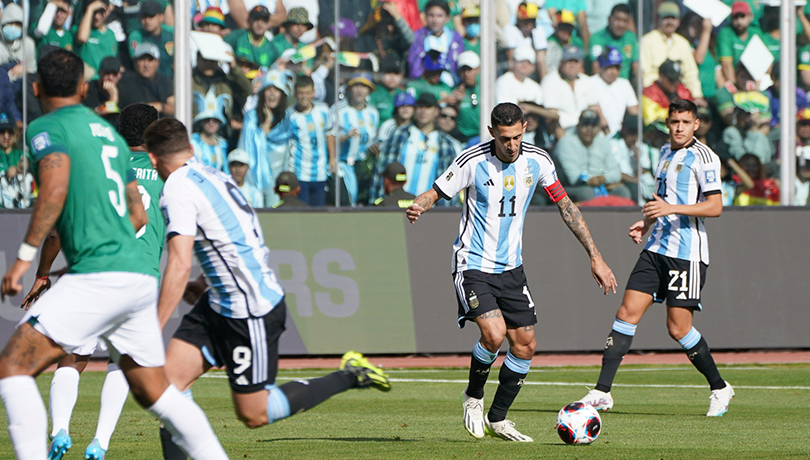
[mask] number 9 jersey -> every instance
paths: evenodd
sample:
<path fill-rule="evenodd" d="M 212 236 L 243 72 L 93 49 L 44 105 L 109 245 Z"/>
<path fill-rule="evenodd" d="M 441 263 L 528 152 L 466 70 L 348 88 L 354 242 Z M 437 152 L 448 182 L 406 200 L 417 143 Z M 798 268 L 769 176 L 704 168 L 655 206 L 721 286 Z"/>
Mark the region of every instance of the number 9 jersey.
<path fill-rule="evenodd" d="M 217 170 L 204 166 L 192 158 L 169 176 L 164 185 L 160 201 L 160 205 L 166 224 L 167 241 L 177 235 L 194 236 L 194 251 L 209 286 L 209 303 L 212 309 L 223 316 L 236 319 L 263 316 L 270 312 L 282 300 L 284 293 L 268 263 L 269 249 L 265 246 L 262 230 L 257 216 L 229 176 Z"/>

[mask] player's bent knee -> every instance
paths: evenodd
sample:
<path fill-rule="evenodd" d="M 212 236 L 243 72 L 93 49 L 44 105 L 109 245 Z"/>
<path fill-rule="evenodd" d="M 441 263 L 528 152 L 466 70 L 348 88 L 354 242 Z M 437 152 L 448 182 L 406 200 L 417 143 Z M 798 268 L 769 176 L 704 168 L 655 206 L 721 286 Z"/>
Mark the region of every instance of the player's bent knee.
<path fill-rule="evenodd" d="M 248 428 L 253 429 L 261 427 L 268 424 L 269 422 L 267 414 L 264 410 L 258 411 L 254 408 L 249 408 L 235 407 L 236 414 L 239 420 Z"/>

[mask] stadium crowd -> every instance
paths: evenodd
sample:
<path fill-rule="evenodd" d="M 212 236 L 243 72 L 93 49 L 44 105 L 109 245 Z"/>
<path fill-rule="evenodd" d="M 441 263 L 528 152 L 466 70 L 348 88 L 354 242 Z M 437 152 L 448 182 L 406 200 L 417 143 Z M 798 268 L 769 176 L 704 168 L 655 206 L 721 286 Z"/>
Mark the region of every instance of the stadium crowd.
<path fill-rule="evenodd" d="M 193 146 L 197 160 L 230 174 L 254 207 L 268 207 L 334 204 L 339 193 L 341 206 L 409 205 L 408 199 L 430 188 L 433 181 L 465 147 L 479 143 L 480 67 L 480 0 L 341 0 L 339 13 L 331 0 L 199 0 L 192 3 Z M 692 99 L 700 108 L 698 137 L 717 152 L 723 163 L 723 200 L 726 205 L 779 205 L 780 59 L 779 1 L 723 0 L 731 12 L 719 27 L 675 1 L 645 1 L 649 16 L 636 21 L 637 5 L 614 0 L 495 1 L 497 50 L 495 102 L 516 102 L 523 110 L 529 123 L 524 140 L 551 152 L 570 196 L 576 201 L 597 204 L 636 204 L 652 199 L 659 149 L 668 138 L 664 121 L 671 99 Z M 0 20 L 0 120 L 0 208 L 26 208 L 36 197 L 36 184 L 21 142 L 23 126 L 42 114 L 31 84 L 35 77 L 37 57 L 57 47 L 74 51 L 85 61 L 88 90 L 84 103 L 115 125 L 120 109 L 135 102 L 152 104 L 164 117 L 175 114 L 173 68 L 175 11 L 167 0 L 28 0 L 29 19 L 17 3 L 5 4 Z M 810 194 L 810 113 L 806 91 L 810 89 L 810 5 L 797 10 L 797 172 L 794 203 L 805 206 Z M 547 204 L 539 193 L 531 204 Z M 396 191 L 397 199 L 384 199 Z"/>

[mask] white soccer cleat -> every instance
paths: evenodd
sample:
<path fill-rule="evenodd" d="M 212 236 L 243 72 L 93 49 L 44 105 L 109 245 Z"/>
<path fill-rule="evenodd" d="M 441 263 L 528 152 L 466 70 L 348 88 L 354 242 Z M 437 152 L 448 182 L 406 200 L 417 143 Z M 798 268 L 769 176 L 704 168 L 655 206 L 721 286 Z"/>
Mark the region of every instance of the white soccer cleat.
<path fill-rule="evenodd" d="M 485 426 L 483 408 L 483 399 L 473 398 L 467 395 L 465 390 L 462 394 L 463 418 L 463 422 L 466 429 L 474 438 L 483 438 L 485 435 Z"/>
<path fill-rule="evenodd" d="M 590 392 L 582 399 L 580 401 L 592 406 L 599 411 L 608 411 L 612 409 L 614 403 L 610 392 L 604 392 L 596 389 L 588 391 Z"/>
<path fill-rule="evenodd" d="M 505 420 L 498 422 L 490 422 L 487 415 L 485 418 L 486 430 L 487 434 L 493 437 L 499 437 L 508 441 L 527 442 L 533 442 L 532 438 L 521 433 L 514 428 L 515 424 L 509 420 Z"/>
<path fill-rule="evenodd" d="M 710 406 L 706 415 L 710 417 L 722 417 L 728 410 L 729 403 L 734 397 L 735 393 L 731 385 L 726 381 L 726 387 L 718 390 L 712 390 L 710 398 Z"/>

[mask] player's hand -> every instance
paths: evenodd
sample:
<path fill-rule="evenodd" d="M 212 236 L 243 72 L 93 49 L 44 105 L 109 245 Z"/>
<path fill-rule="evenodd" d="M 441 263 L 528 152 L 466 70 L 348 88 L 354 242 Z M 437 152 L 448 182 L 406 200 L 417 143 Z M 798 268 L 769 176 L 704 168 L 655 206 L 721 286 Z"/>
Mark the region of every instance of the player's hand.
<path fill-rule="evenodd" d="M 644 220 L 640 220 L 632 225 L 629 229 L 629 236 L 636 244 L 640 244 L 644 235 L 648 229 L 647 222 Z"/>
<path fill-rule="evenodd" d="M 643 206 L 642 211 L 645 218 L 650 219 L 655 219 L 673 214 L 672 205 L 663 200 L 662 198 L 657 195 L 653 195 L 654 200 L 648 202 Z"/>
<path fill-rule="evenodd" d="M 406 215 L 409 221 L 414 225 L 418 219 L 425 210 L 420 204 L 412 203 L 406 210 Z"/>
<path fill-rule="evenodd" d="M 604 184 L 606 180 L 604 176 L 602 175 L 596 175 L 598 176 L 593 176 L 588 179 L 587 181 L 587 185 L 594 187 Z"/>
<path fill-rule="evenodd" d="M 601 255 L 591 260 L 592 275 L 600 288 L 604 289 L 604 295 L 607 295 L 609 291 L 615 294 L 616 292 L 617 282 L 614 274 L 601 257 Z"/>
<path fill-rule="evenodd" d="M 51 282 L 49 277 L 44 279 L 37 277 L 37 278 L 31 289 L 28 293 L 23 300 L 21 307 L 27 311 L 30 307 L 45 291 L 51 287 Z"/>
<path fill-rule="evenodd" d="M 2 286 L 0 289 L 0 301 L 5 301 L 5 296 L 14 296 L 18 294 L 22 291 L 23 287 L 20 281 L 23 275 L 28 269 L 31 263 L 17 259 L 12 267 L 7 271 L 2 280 Z"/>

